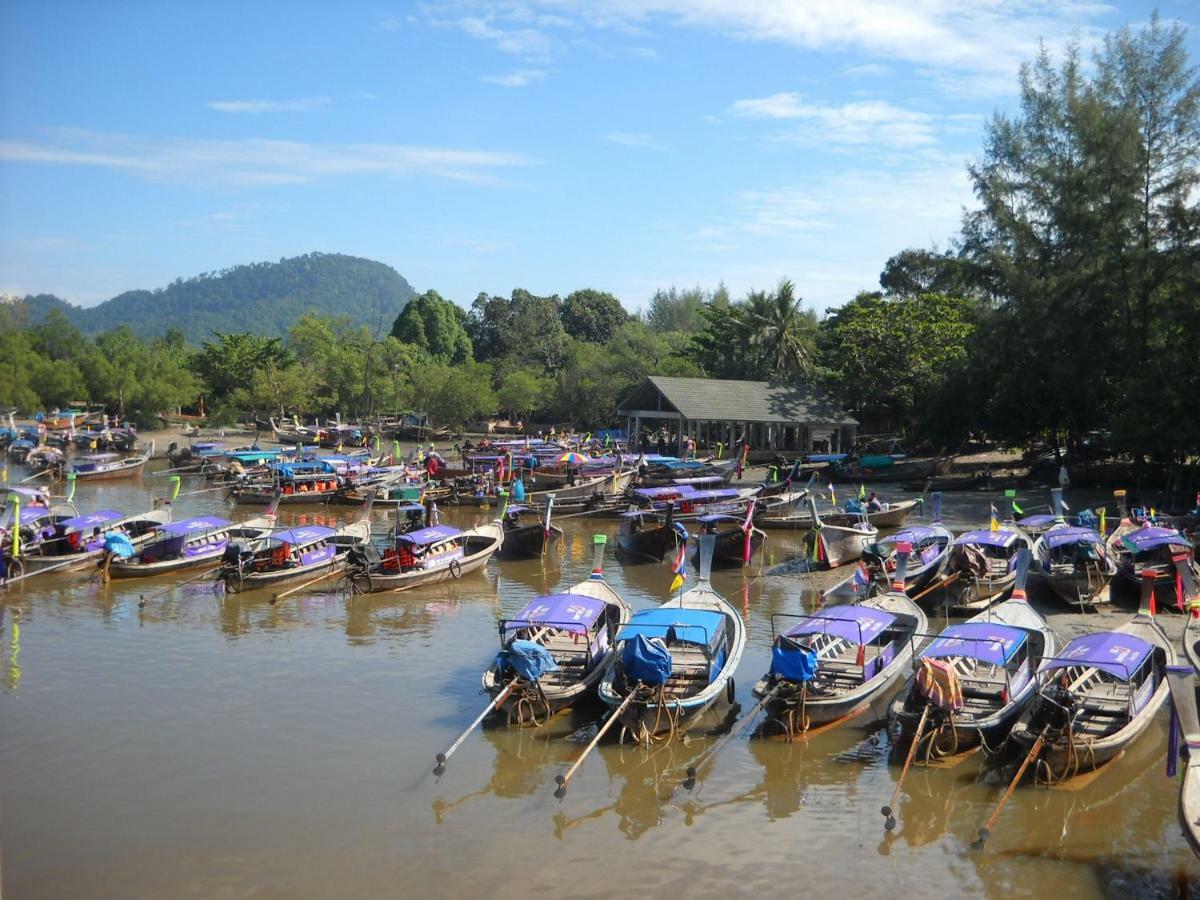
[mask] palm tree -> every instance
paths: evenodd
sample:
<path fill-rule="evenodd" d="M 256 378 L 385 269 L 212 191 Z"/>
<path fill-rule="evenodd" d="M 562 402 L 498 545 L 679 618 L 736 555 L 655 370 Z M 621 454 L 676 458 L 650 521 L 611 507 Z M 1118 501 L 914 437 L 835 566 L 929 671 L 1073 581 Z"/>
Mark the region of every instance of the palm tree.
<path fill-rule="evenodd" d="M 744 318 L 747 342 L 754 352 L 765 374 L 772 376 L 794 375 L 810 371 L 812 367 L 812 341 L 815 330 L 815 316 L 802 308 L 802 301 L 796 297 L 793 283 L 783 279 L 774 293 L 752 292 L 747 296 Z"/>

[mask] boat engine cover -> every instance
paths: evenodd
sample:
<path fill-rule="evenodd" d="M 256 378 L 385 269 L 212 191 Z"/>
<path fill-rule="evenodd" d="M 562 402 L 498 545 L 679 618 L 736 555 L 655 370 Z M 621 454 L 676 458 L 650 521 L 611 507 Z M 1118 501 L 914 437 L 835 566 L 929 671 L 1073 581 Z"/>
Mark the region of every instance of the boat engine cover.
<path fill-rule="evenodd" d="M 637 634 L 625 641 L 621 655 L 621 665 L 626 678 L 631 681 L 640 681 L 648 685 L 664 685 L 670 677 L 672 669 L 672 659 L 670 651 L 661 639 L 647 639 L 643 634 Z"/>

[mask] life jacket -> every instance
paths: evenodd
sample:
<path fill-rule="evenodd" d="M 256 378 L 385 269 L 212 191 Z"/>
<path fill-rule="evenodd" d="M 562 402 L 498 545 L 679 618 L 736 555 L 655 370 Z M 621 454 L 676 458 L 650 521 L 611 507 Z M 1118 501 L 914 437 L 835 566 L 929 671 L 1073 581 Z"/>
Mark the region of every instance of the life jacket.
<path fill-rule="evenodd" d="M 392 571 L 397 571 L 402 567 L 400 550 L 394 549 L 385 550 L 383 555 L 382 566 L 385 570 Z"/>
<path fill-rule="evenodd" d="M 273 550 L 271 558 L 271 565 L 275 568 L 281 568 L 285 566 L 290 555 L 291 549 L 291 545 L 285 542 Z"/>

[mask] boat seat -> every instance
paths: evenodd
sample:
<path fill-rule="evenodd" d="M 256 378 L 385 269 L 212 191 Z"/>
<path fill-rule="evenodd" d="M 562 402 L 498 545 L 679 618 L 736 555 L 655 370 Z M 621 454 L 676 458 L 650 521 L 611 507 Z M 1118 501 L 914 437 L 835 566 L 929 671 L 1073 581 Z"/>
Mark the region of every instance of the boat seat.
<path fill-rule="evenodd" d="M 1121 702 L 1106 700 L 1099 700 L 1085 699 L 1079 704 L 1079 708 L 1092 717 L 1115 718 L 1126 718 L 1129 713 L 1129 707 L 1127 702 Z"/>

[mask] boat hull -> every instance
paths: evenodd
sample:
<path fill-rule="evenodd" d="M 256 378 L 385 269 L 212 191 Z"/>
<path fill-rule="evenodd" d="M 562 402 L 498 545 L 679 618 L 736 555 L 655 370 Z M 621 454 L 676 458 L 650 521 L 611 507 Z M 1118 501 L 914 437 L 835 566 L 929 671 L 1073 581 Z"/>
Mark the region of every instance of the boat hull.
<path fill-rule="evenodd" d="M 536 558 L 540 557 L 562 538 L 563 533 L 561 528 L 552 524 L 548 530 L 540 523 L 535 523 L 505 530 L 502 544 L 497 554 L 502 559 Z"/>
<path fill-rule="evenodd" d="M 450 581 L 484 568 L 493 555 L 499 550 L 503 537 L 499 524 L 492 523 L 464 533 L 465 549 L 471 551 L 460 559 L 453 559 L 445 565 L 425 570 L 418 570 L 391 575 L 374 572 L 354 572 L 350 579 L 355 593 L 398 593 L 418 587 Z"/>

